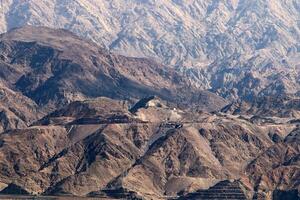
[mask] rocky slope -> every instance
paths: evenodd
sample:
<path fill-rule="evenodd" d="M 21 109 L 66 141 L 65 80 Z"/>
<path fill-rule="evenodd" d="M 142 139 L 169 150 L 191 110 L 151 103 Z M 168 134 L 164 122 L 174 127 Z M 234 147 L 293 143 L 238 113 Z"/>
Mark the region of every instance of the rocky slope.
<path fill-rule="evenodd" d="M 4 131 L 20 128 L 24 128 L 28 126 L 35 121 L 39 119 L 43 114 L 43 113 L 35 102 L 20 93 L 13 91 L 4 86 L 0 84 L 0 133 Z"/>
<path fill-rule="evenodd" d="M 173 69 L 147 59 L 140 58 L 126 57 L 111 53 L 103 49 L 91 41 L 83 40 L 68 31 L 51 29 L 43 27 L 39 28 L 29 26 L 13 30 L 0 36 L 1 66 L 2 67 L 0 79 L 6 86 L 13 90 L 17 90 L 31 99 L 47 111 L 64 105 L 72 101 L 98 97 L 103 96 L 120 99 L 135 100 L 148 95 L 157 95 L 171 102 L 181 104 L 192 104 L 203 105 L 202 109 L 213 110 L 220 108 L 226 104 L 225 100 L 212 93 L 203 91 L 191 86 L 188 80 Z"/>
<path fill-rule="evenodd" d="M 299 127 L 287 135 L 284 140 L 277 143 L 278 144 L 273 145 L 251 162 L 247 166 L 245 171 L 251 181 L 255 186 L 256 196 L 265 196 L 265 198 L 272 195 L 271 191 L 275 189 L 282 190 L 289 190 L 293 187 L 299 183 L 295 183 L 295 180 L 299 180 L 300 176 L 300 168 L 299 157 L 300 153 L 299 138 Z"/>
<path fill-rule="evenodd" d="M 221 109 L 221 112 L 234 114 L 235 115 L 241 114 L 242 115 L 255 115 L 261 117 L 271 117 L 290 118 L 291 120 L 300 118 L 300 97 L 278 96 L 274 97 L 262 97 L 253 99 L 252 102 L 239 101 L 233 102 Z"/>
<path fill-rule="evenodd" d="M 79 35 L 97 42 L 112 51 L 131 56 L 146 57 L 152 57 L 164 63 L 175 67 L 190 78 L 193 84 L 203 89 L 210 89 L 224 97 L 231 99 L 241 98 L 248 100 L 257 95 L 277 95 L 283 92 L 290 94 L 299 94 L 299 76 L 300 4 L 298 0 L 276 0 L 272 1 L 262 0 L 249 1 L 243 0 L 231 0 L 227 1 L 213 0 L 180 0 L 168 1 L 146 0 L 112 0 L 99 2 L 95 0 L 53 1 L 30 0 L 26 1 L 12 0 L 2 1 L 1 9 L 0 28 L 2 32 L 27 24 L 67 29 Z"/>
<path fill-rule="evenodd" d="M 259 125 L 248 120 L 231 115 L 221 115 L 199 112 L 192 112 L 170 107 L 162 100 L 156 97 L 145 99 L 138 103 L 134 112 L 122 101 L 103 98 L 81 102 L 75 102 L 64 108 L 54 112 L 32 126 L 27 128 L 8 131 L 0 135 L 1 144 L 0 149 L 0 177 L 1 187 L 5 193 L 13 192 L 12 188 L 20 188 L 24 193 L 43 194 L 90 196 L 103 197 L 137 198 L 154 199 L 159 198 L 174 197 L 201 189 L 206 189 L 221 181 L 234 179 L 240 181 L 244 186 L 244 195 L 250 196 L 258 193 L 267 195 L 275 190 L 299 190 L 299 167 L 298 160 L 299 151 L 298 131 L 295 124 L 284 124 L 268 123 Z M 287 149 L 281 154 L 276 154 L 276 149 Z M 281 140 L 275 140 L 274 134 Z M 265 177 L 265 173 L 273 175 Z M 284 177 L 277 175 L 283 173 Z"/>

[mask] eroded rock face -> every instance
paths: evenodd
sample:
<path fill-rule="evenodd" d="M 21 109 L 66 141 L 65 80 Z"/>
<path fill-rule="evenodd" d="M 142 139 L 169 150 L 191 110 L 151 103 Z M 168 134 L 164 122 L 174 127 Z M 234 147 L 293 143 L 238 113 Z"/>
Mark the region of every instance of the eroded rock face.
<path fill-rule="evenodd" d="M 297 175 L 298 171 L 297 157 L 299 148 L 298 131 L 295 124 L 285 123 L 280 124 L 272 123 L 259 125 L 232 115 L 193 112 L 168 106 L 167 102 L 156 97 L 155 102 L 145 106 L 137 106 L 136 112 L 132 113 L 123 101 L 119 101 L 103 98 L 73 103 L 46 116 L 47 121 L 43 120 L 28 128 L 8 131 L 0 135 L 1 144 L 0 149 L 0 181 L 6 192 L 12 183 L 28 193 L 54 195 L 68 194 L 81 196 L 112 197 L 160 198 L 169 196 L 174 198 L 178 195 L 190 193 L 200 189 L 205 190 L 223 180 L 239 180 L 243 185 L 243 192 L 249 197 L 254 194 L 266 194 L 266 188 L 271 193 L 277 189 L 290 190 L 299 188 Z M 135 120 L 126 122 L 107 121 L 103 123 L 96 123 L 92 120 L 81 123 L 75 123 L 84 117 L 91 119 L 105 118 L 122 114 Z M 274 141 L 270 133 L 276 133 L 283 141 Z M 287 174 L 283 178 L 280 174 Z"/>
<path fill-rule="evenodd" d="M 0 133 L 10 130 L 15 129 L 19 129 L 24 128 L 28 126 L 36 120 L 43 116 L 44 112 L 40 110 L 37 104 L 29 98 L 25 96 L 21 93 L 13 91 L 1 84 L 0 85 Z"/>
<path fill-rule="evenodd" d="M 35 126 L 20 130 L 16 130 L 4 133 L 1 138 L 1 165 L 2 177 L 1 182 L 8 183 L 12 180 L 17 185 L 30 193 L 35 193 L 58 194 L 67 193 L 81 196 L 103 187 L 120 174 L 136 160 L 145 151 L 145 147 L 149 138 L 155 131 L 155 126 L 151 124 L 139 123 L 123 123 L 97 124 L 93 123 L 65 125 L 53 125 L 50 119 L 48 124 L 43 126 Z M 81 109 L 82 104 L 94 109 L 95 113 L 89 113 L 90 117 L 98 118 L 97 113 L 102 112 L 105 104 L 110 102 L 111 109 L 112 114 L 119 114 L 118 108 L 123 109 L 126 114 L 121 102 L 104 98 L 95 101 L 88 101 L 71 105 L 67 110 L 73 109 L 73 112 L 66 112 L 58 111 L 55 113 L 62 113 L 66 117 L 81 118 L 83 113 L 74 114 Z M 107 109 L 107 116 L 111 114 Z M 54 117 L 53 113 L 49 118 Z M 101 113 L 103 117 L 106 113 Z M 95 105 L 102 105 L 98 107 Z"/>
<path fill-rule="evenodd" d="M 45 179 L 45 173 L 36 173 L 42 166 L 45 163 L 52 157 L 59 153 L 69 141 L 68 140 L 66 130 L 62 127 L 33 127 L 27 129 L 13 130 L 2 134 L 1 137 L 1 165 L 0 163 L 2 173 L 1 176 L 1 182 L 8 183 L 12 182 L 27 191 L 35 193 L 40 193 L 47 187 L 49 187 L 50 182 Z"/>
<path fill-rule="evenodd" d="M 275 199 L 285 195 L 288 199 L 289 194 L 284 192 L 290 190 L 290 186 L 293 185 L 294 188 L 299 190 L 299 183 L 297 183 L 293 180 L 299 180 L 300 176 L 299 165 L 299 129 L 297 128 L 290 133 L 286 136 L 285 140 L 277 144 L 271 146 L 250 163 L 246 168 L 246 172 L 249 176 L 250 181 L 255 185 L 255 189 L 257 193 L 269 193 L 277 188 L 278 190 L 282 190 L 282 192 L 278 191 L 274 191 L 274 197 Z M 291 191 L 291 195 L 293 194 Z"/>

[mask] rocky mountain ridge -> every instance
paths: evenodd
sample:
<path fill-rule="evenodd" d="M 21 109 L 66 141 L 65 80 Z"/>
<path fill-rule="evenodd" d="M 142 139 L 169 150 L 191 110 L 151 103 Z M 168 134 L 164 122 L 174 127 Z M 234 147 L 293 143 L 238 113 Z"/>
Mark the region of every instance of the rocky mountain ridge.
<path fill-rule="evenodd" d="M 33 0 L 21 1 L 15 0 L 2 1 L 2 9 L 0 30 L 4 32 L 13 28 L 27 25 L 44 26 L 67 29 L 81 36 L 92 40 L 112 51 L 131 56 L 153 58 L 170 66 L 174 66 L 177 70 L 186 75 L 194 85 L 203 89 L 209 89 L 226 98 L 232 100 L 242 99 L 247 100 L 260 95 L 279 95 L 283 92 L 292 95 L 299 95 L 299 55 L 300 25 L 299 21 L 300 5 L 298 0 L 276 0 L 272 1 L 260 0 L 251 1 L 241 0 L 220 1 L 216 0 L 184 0 L 168 1 L 146 0 L 101 1 L 93 0 L 57 1 Z"/>
<path fill-rule="evenodd" d="M 2 71 L 1 69 L 0 79 L 6 87 L 19 92 L 33 100 L 37 104 L 47 111 L 55 109 L 73 101 L 81 100 L 103 96 L 119 99 L 134 101 L 145 96 L 156 95 L 171 102 L 184 105 L 191 104 L 203 105 L 202 109 L 215 110 L 226 105 L 227 101 L 210 92 L 200 90 L 190 84 L 189 80 L 173 69 L 155 62 L 148 59 L 128 57 L 113 54 L 100 47 L 93 42 L 81 39 L 70 32 L 63 30 L 57 30 L 44 27 L 38 27 L 27 26 L 22 28 L 13 30 L 0 36 L 1 62 Z"/>
<path fill-rule="evenodd" d="M 174 198 L 200 189 L 204 190 L 224 180 L 238 180 L 244 185 L 243 194 L 249 198 L 256 195 L 267 197 L 277 190 L 299 190 L 299 166 L 297 157 L 299 153 L 299 145 L 297 124 L 267 122 L 258 124 L 247 119 L 227 114 L 213 114 L 201 112 L 193 112 L 169 107 L 159 98 L 147 99 L 145 106 L 139 106 L 133 114 L 123 101 L 118 101 L 106 98 L 98 99 L 74 103 L 47 116 L 41 122 L 27 128 L 13 130 L 0 134 L 1 145 L 0 150 L 0 180 L 3 193 L 13 193 L 12 188 L 21 188 L 25 194 L 64 195 L 107 197 L 154 199 L 173 197 Z M 287 149 L 283 152 L 278 155 L 278 149 Z M 280 178 L 277 173 L 283 173 L 284 177 Z M 87 116 L 89 120 L 81 121 Z M 141 101 L 136 104 L 141 105 Z M 108 109 L 107 104 L 111 105 Z"/>

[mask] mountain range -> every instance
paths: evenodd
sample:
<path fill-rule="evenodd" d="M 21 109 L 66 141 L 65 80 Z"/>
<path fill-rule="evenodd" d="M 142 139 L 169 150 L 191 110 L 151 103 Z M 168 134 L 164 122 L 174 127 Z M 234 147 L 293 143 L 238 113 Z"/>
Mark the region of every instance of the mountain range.
<path fill-rule="evenodd" d="M 14 0 L 2 1 L 2 16 L 0 20 L 0 31 L 4 32 L 13 28 L 28 25 L 43 26 L 67 29 L 82 37 L 87 38 L 114 52 L 129 56 L 153 58 L 161 63 L 171 66 L 189 77 L 192 84 L 202 89 L 208 89 L 228 99 L 235 100 L 240 98 L 247 100 L 259 95 L 277 95 L 284 92 L 290 95 L 299 95 L 299 87 L 300 17 L 300 3 L 296 0 L 276 0 L 272 1 L 260 0 L 251 1 L 243 0 L 230 0 L 226 1 L 214 0 L 177 0 L 167 1 L 145 0 L 113 0 L 107 1 L 87 0 L 62 1 L 28 0 L 24 1 Z"/>
<path fill-rule="evenodd" d="M 57 30 L 46 28 L 37 28 L 29 26 L 20 29 L 16 29 L 0 36 L 1 66 L 0 81 L 3 87 L 1 100 L 4 107 L 3 112 L 3 126 L 18 128 L 22 124 L 27 124 L 37 117 L 42 117 L 37 113 L 47 113 L 64 106 L 73 101 L 81 101 L 101 96 L 125 100 L 132 104 L 141 98 L 153 95 L 157 95 L 171 103 L 181 106 L 193 105 L 199 109 L 210 111 L 219 109 L 226 105 L 228 101 L 208 91 L 203 91 L 191 86 L 188 80 L 173 69 L 150 60 L 130 57 L 126 57 L 110 53 L 104 49 L 92 42 L 81 39 L 72 33 L 64 30 Z"/>
<path fill-rule="evenodd" d="M 1 0 L 0 34 L 0 198 L 15 199 L 17 194 L 21 198 L 36 198 L 31 195 L 53 198 L 60 195 L 66 198 L 131 199 L 274 199 L 294 200 L 300 198 L 300 57 L 300 3 L 296 0 L 225 0 L 172 0 L 168 1 L 148 0 L 59 0 L 48 1 L 44 0 Z"/>
<path fill-rule="evenodd" d="M 8 32 L 0 36 L 1 61 L 1 79 L 0 187 L 0 195 L 59 195 L 124 199 L 197 198 L 207 195 L 213 198 L 218 187 L 232 198 L 250 199 L 259 197 L 264 198 L 295 195 L 299 189 L 299 123 L 297 117 L 300 110 L 298 101 L 286 99 L 283 103 L 278 99 L 260 100 L 252 103 L 240 102 L 230 102 L 215 94 L 193 86 L 187 78 L 172 68 L 144 58 L 125 57 L 108 51 L 88 40 L 84 40 L 66 30 L 26 26 Z M 236 195 L 230 194 L 230 188 L 235 188 Z"/>

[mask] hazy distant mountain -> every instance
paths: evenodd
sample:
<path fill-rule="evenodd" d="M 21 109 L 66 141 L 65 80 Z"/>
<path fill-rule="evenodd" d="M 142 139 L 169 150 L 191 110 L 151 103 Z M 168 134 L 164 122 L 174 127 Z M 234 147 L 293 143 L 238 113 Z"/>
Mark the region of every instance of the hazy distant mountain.
<path fill-rule="evenodd" d="M 51 27 L 68 29 L 79 35 L 90 39 L 106 46 L 111 50 L 124 54 L 134 56 L 153 57 L 167 64 L 178 66 L 180 70 L 189 75 L 190 79 L 199 87 L 211 89 L 225 97 L 234 99 L 238 96 L 247 99 L 264 92 L 281 93 L 268 87 L 275 84 L 285 88 L 287 80 L 296 86 L 292 89 L 285 92 L 294 94 L 299 91 L 300 35 L 300 2 L 296 0 L 275 0 L 271 1 L 263 0 L 250 1 L 246 0 L 230 0 L 226 1 L 214 0 L 178 0 L 168 1 L 146 0 L 115 0 L 103 1 L 91 0 L 57 1 L 35 0 L 22 1 L 16 0 L 5 0 L 2 9 L 2 16 L 0 25 L 2 32 L 25 24 L 42 25 Z M 253 77 L 248 77 L 249 72 Z M 251 91 L 247 91 L 250 86 Z"/>

